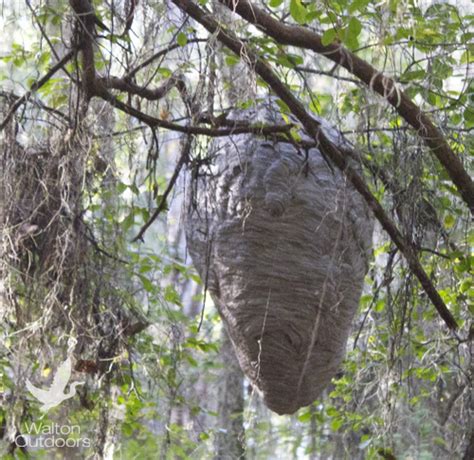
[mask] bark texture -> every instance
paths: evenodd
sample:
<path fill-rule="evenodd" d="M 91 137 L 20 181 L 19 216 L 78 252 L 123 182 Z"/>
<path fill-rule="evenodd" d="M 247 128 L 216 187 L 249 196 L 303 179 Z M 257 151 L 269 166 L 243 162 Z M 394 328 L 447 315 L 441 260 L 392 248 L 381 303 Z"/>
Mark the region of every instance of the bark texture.
<path fill-rule="evenodd" d="M 366 204 L 341 173 L 330 168 L 317 149 L 302 151 L 289 143 L 266 140 L 253 135 L 242 134 L 216 140 L 211 147 L 212 166 L 207 170 L 194 171 L 192 182 L 188 188 L 187 240 L 190 253 L 222 316 L 243 371 L 262 393 L 267 407 L 280 414 L 291 413 L 315 400 L 337 371 L 343 358 L 353 316 L 357 308 L 371 246 L 372 224 Z M 272 122 L 280 121 L 279 112 L 273 107 L 263 105 L 256 109 L 232 114 L 233 119 Z M 326 135 L 338 146 L 348 148 L 347 143 L 336 130 L 320 119 Z"/>

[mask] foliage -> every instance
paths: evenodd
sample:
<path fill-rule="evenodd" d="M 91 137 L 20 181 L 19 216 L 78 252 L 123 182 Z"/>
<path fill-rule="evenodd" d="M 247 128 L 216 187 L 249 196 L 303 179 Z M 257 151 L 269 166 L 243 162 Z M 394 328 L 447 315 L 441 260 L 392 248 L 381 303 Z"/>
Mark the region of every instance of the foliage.
<path fill-rule="evenodd" d="M 218 423 L 218 387 L 223 366 L 219 358 L 220 320 L 186 256 L 181 214 L 183 181 L 170 181 L 183 148 L 182 135 L 172 131 L 176 126 L 209 127 L 209 136 L 195 134 L 187 168 L 194 173 L 206 170 L 212 161 L 206 154 L 210 137 L 227 127 L 217 121 L 231 106 L 246 107 L 269 94 L 268 84 L 250 67 L 246 53 L 236 56 L 170 2 L 94 2 L 95 14 L 108 28 L 97 27 L 94 43 L 95 68 L 100 78 L 129 75 L 124 81 L 150 90 L 174 83 L 157 99 L 141 92 L 108 87 L 116 102 L 95 96 L 89 101 L 82 84 L 84 65 L 80 53 L 27 98 L 2 130 L 2 260 L 0 268 L 0 372 L 2 455 L 6 458 L 27 458 L 21 449 L 12 447 L 12 438 L 42 416 L 24 386 L 26 377 L 46 386 L 66 354 L 68 340 L 75 339 L 76 377 L 87 381 L 79 396 L 48 413 L 43 422 L 77 424 L 93 444 L 79 458 L 96 453 L 101 458 L 211 458 L 214 439 L 223 428 Z M 388 102 L 345 70 L 304 49 L 284 45 L 217 4 L 202 0 L 196 4 L 208 9 L 260 56 L 312 113 L 330 119 L 355 144 L 366 183 L 415 250 L 426 272 L 460 326 L 456 333 L 448 332 L 396 246 L 379 228 L 375 236 L 374 255 L 343 370 L 320 400 L 291 417 L 278 418 L 263 407 L 251 388 L 246 388 L 244 420 L 248 458 L 463 458 L 471 436 L 469 405 L 472 388 L 471 319 L 474 290 L 470 249 L 474 241 L 467 208 L 448 174 L 410 126 Z M 340 43 L 393 79 L 420 108 L 432 118 L 467 171 L 472 170 L 474 84 L 472 78 L 474 16 L 462 5 L 435 2 L 344 0 L 317 2 L 273 0 L 261 3 L 266 13 L 284 23 L 304 26 L 322 35 L 322 45 Z M 6 3 L 1 20 L 3 40 L 0 50 L 0 124 L 13 106 L 76 42 L 78 26 L 69 3 L 61 0 L 49 2 Z M 161 205 L 164 210 L 141 241 L 131 241 Z M 172 124 L 171 130 L 147 121 L 143 113 Z M 51 458 L 51 450 L 37 450 L 32 458 Z M 59 459 L 74 455 L 57 448 Z M 176 81 L 185 81 L 185 92 Z"/>

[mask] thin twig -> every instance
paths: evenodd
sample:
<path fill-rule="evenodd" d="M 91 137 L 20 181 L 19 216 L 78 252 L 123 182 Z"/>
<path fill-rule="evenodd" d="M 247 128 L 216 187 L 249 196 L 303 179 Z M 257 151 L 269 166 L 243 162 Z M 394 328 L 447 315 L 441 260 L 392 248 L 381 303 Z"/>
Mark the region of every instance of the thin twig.
<path fill-rule="evenodd" d="M 174 43 L 163 49 L 159 51 L 143 62 L 135 67 L 135 68 L 129 71 L 124 78 L 126 80 L 130 80 L 137 73 L 141 70 L 149 65 L 154 61 L 165 55 L 170 52 L 181 47 L 181 45 Z M 205 38 L 194 38 L 188 40 L 186 44 L 205 42 L 209 39 Z"/>
<path fill-rule="evenodd" d="M 53 75 L 58 71 L 74 56 L 76 52 L 75 50 L 71 50 L 55 65 L 41 78 L 35 81 L 31 86 L 30 90 L 20 97 L 13 103 L 3 121 L 0 125 L 0 132 L 4 129 L 20 106 L 27 101 L 30 96 L 48 82 Z"/>
<path fill-rule="evenodd" d="M 157 208 L 153 214 L 150 218 L 140 230 L 137 235 L 131 242 L 135 242 L 139 240 L 143 241 L 143 236 L 146 231 L 151 225 L 158 217 L 161 212 L 166 209 L 167 203 L 167 199 L 173 188 L 185 163 L 188 161 L 192 142 L 192 136 L 188 135 L 185 140 L 181 154 L 172 176 L 165 191 Z"/>
<path fill-rule="evenodd" d="M 294 70 L 302 72 L 314 74 L 319 75 L 327 76 L 338 80 L 345 81 L 359 85 L 362 83 L 358 80 L 352 78 L 340 76 L 328 71 L 319 70 L 308 67 L 300 66 L 295 66 Z"/>
<path fill-rule="evenodd" d="M 66 122 L 70 124 L 72 121 L 67 115 L 57 109 L 46 105 L 42 101 L 35 100 L 34 103 L 40 108 L 55 115 L 59 118 L 63 119 Z M 7 99 L 11 99 L 16 101 L 21 98 L 17 94 L 10 92 L 0 90 L 0 97 L 3 97 Z"/>

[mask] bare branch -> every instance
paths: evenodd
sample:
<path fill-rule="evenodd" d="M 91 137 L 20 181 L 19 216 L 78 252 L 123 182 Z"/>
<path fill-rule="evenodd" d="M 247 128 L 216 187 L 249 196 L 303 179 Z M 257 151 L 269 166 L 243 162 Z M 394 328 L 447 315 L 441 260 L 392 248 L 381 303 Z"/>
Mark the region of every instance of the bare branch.
<path fill-rule="evenodd" d="M 358 80 L 351 78 L 336 75 L 332 72 L 315 69 L 311 68 L 312 67 L 299 66 L 295 66 L 295 70 L 298 71 L 306 73 L 311 73 L 311 74 L 327 76 L 335 79 L 352 83 L 357 84 L 362 83 Z"/>
<path fill-rule="evenodd" d="M 144 86 L 140 86 L 124 78 L 111 76 L 97 79 L 99 83 L 110 89 L 115 89 L 139 96 L 149 100 L 157 100 L 163 98 L 177 83 L 177 77 L 171 77 L 162 85 L 155 89 L 151 89 Z"/>
<path fill-rule="evenodd" d="M 141 70 L 149 65 L 154 61 L 164 56 L 170 52 L 181 47 L 178 43 L 174 43 L 159 51 L 130 71 L 129 71 L 125 77 L 125 79 L 131 79 L 137 73 Z M 192 38 L 187 41 L 187 44 L 203 42 L 207 42 L 209 40 L 206 38 Z"/>
<path fill-rule="evenodd" d="M 65 114 L 59 110 L 52 107 L 46 105 L 42 102 L 38 100 L 34 100 L 34 104 L 40 108 L 55 115 L 63 121 L 67 123 L 71 123 L 71 119 Z M 0 90 L 0 97 L 12 100 L 12 101 L 16 101 L 21 98 L 17 94 L 10 92 Z"/>
<path fill-rule="evenodd" d="M 133 23 L 135 16 L 135 11 L 138 4 L 138 0 L 131 0 L 130 3 L 130 7 L 126 17 L 125 24 L 125 28 L 122 34 L 122 36 L 124 36 L 129 33 L 133 24 Z"/>
<path fill-rule="evenodd" d="M 272 125 L 258 124 L 250 125 L 234 122 L 232 126 L 228 128 L 209 128 L 197 126 L 187 126 L 181 125 L 154 117 L 138 110 L 131 106 L 121 101 L 116 97 L 111 94 L 103 87 L 97 86 L 95 95 L 100 97 L 105 100 L 118 109 L 134 117 L 153 128 L 158 127 L 187 134 L 200 135 L 204 135 L 212 137 L 220 137 L 234 134 L 251 133 L 258 134 L 263 136 L 278 133 L 286 133 L 290 131 L 293 125 L 289 124 L 277 125 Z"/>

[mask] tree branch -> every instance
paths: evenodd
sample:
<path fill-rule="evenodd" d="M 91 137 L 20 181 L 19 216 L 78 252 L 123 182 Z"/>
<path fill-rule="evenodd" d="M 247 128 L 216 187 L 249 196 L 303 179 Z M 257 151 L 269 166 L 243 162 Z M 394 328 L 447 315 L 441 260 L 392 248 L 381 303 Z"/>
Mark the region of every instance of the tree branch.
<path fill-rule="evenodd" d="M 223 30 L 221 25 L 216 22 L 213 18 L 190 0 L 172 0 L 176 5 L 203 26 L 226 46 L 238 56 L 245 55 L 245 60 L 255 71 L 287 105 L 291 111 L 298 119 L 308 134 L 314 138 L 322 152 L 342 171 L 365 200 L 379 222 L 405 257 L 411 270 L 417 277 L 429 298 L 449 328 L 456 329 L 457 323 L 424 270 L 416 256 L 416 252 L 409 242 L 405 240 L 400 232 L 385 212 L 383 208 L 371 192 L 361 177 L 349 164 L 347 156 L 325 136 L 319 122 L 309 115 L 302 104 L 281 81 L 265 61 L 261 59 L 240 41 L 230 32 Z"/>
<path fill-rule="evenodd" d="M 131 0 L 130 3 L 130 7 L 126 17 L 125 24 L 125 28 L 123 32 L 122 31 L 122 36 L 124 36 L 130 32 L 135 16 L 135 11 L 138 4 L 138 0 Z"/>
<path fill-rule="evenodd" d="M 79 26 L 79 43 L 78 45 L 82 52 L 82 83 L 86 96 L 86 100 L 90 99 L 94 94 L 96 76 L 94 56 L 94 43 L 96 16 L 92 5 L 89 0 L 70 0 L 69 2 L 76 15 Z"/>
<path fill-rule="evenodd" d="M 140 86 L 124 78 L 111 76 L 109 77 L 103 77 L 98 79 L 98 82 L 108 89 L 115 89 L 142 97 L 149 100 L 157 100 L 163 98 L 177 83 L 178 77 L 171 77 L 162 85 L 154 89 L 147 88 L 146 86 Z"/>
<path fill-rule="evenodd" d="M 30 90 L 26 92 L 23 96 L 19 97 L 11 106 L 8 112 L 3 121 L 0 125 L 0 132 L 4 129 L 19 107 L 28 100 L 32 93 L 36 92 L 39 89 L 50 80 L 51 77 L 58 71 L 74 56 L 76 52 L 75 50 L 71 50 L 41 78 L 32 84 Z"/>
<path fill-rule="evenodd" d="M 186 90 L 183 80 L 176 76 L 170 78 L 163 86 L 153 89 L 137 85 L 130 80 L 131 72 L 123 78 L 113 77 L 97 77 L 95 69 L 93 46 L 95 27 L 95 13 L 89 0 L 70 0 L 71 5 L 78 19 L 81 29 L 79 48 L 82 52 L 83 69 L 82 74 L 82 82 L 87 99 L 97 96 L 108 102 L 113 106 L 145 123 L 152 128 L 159 127 L 191 135 L 204 135 L 212 137 L 228 136 L 232 134 L 253 133 L 261 135 L 268 135 L 278 133 L 288 133 L 292 126 L 291 124 L 279 125 L 267 125 L 261 124 L 251 125 L 234 122 L 227 128 L 219 128 L 219 120 L 223 125 L 226 119 L 215 120 L 214 126 L 210 128 L 195 126 L 184 126 L 148 115 L 121 101 L 107 90 L 116 89 L 140 96 L 150 100 L 156 100 L 165 96 L 173 86 L 177 87 L 181 94 L 185 96 Z M 151 62 L 156 55 L 143 64 Z M 137 72 L 139 66 L 132 72 Z"/>
<path fill-rule="evenodd" d="M 137 73 L 141 70 L 149 65 L 154 61 L 159 58 L 164 56 L 168 53 L 172 51 L 181 47 L 178 43 L 174 43 L 156 53 L 137 66 L 133 69 L 129 71 L 125 77 L 125 79 L 131 79 Z M 203 42 L 207 42 L 209 40 L 206 38 L 190 38 L 187 42 L 187 44 Z"/>
<path fill-rule="evenodd" d="M 58 118 L 67 123 L 71 124 L 71 119 L 65 114 L 59 110 L 52 107 L 45 105 L 42 101 L 35 100 L 33 103 L 42 109 L 53 114 Z M 0 90 L 0 97 L 12 100 L 16 102 L 16 101 L 22 97 L 14 93 Z"/>
<path fill-rule="evenodd" d="M 360 81 L 355 79 L 336 75 L 332 72 L 315 69 L 314 69 L 310 67 L 300 66 L 295 66 L 294 70 L 307 73 L 311 73 L 311 74 L 327 76 L 338 80 L 349 82 L 355 84 L 359 84 L 360 86 Z"/>
<path fill-rule="evenodd" d="M 188 161 L 192 142 L 192 137 L 188 135 L 183 146 L 181 154 L 172 176 L 165 191 L 157 208 L 146 224 L 142 227 L 136 237 L 131 242 L 135 242 L 139 240 L 143 240 L 143 236 L 146 231 L 151 225 L 158 217 L 161 212 L 166 208 L 167 204 L 167 199 L 173 188 L 185 163 Z"/>
<path fill-rule="evenodd" d="M 106 88 L 100 85 L 100 80 L 96 81 L 95 95 L 102 98 L 116 108 L 134 117 L 153 128 L 158 127 L 187 134 L 200 135 L 204 135 L 212 137 L 219 137 L 247 133 L 251 133 L 258 134 L 263 136 L 278 133 L 287 133 L 292 129 L 292 124 L 275 125 L 255 124 L 253 125 L 243 124 L 236 122 L 230 128 L 209 128 L 197 126 L 185 126 L 165 120 L 157 118 L 140 111 L 129 105 L 121 101 L 116 97 L 108 92 Z"/>
<path fill-rule="evenodd" d="M 266 34 L 270 36 L 280 44 L 289 45 L 311 50 L 324 56 L 343 67 L 362 81 L 388 101 L 397 111 L 417 132 L 438 159 L 445 169 L 473 215 L 474 213 L 474 184 L 459 158 L 452 150 L 443 135 L 430 119 L 396 84 L 393 79 L 378 71 L 367 62 L 348 50 L 338 43 L 323 45 L 320 35 L 304 27 L 284 24 L 269 15 L 248 0 L 218 0 L 223 4 L 249 22 L 257 26 Z"/>

